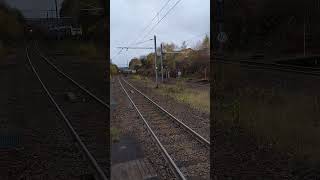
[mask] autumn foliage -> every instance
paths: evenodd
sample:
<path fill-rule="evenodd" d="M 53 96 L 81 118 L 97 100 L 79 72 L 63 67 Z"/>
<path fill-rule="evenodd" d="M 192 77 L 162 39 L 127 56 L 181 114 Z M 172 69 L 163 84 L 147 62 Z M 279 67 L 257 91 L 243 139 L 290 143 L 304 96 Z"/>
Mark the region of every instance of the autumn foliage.
<path fill-rule="evenodd" d="M 190 77 L 205 78 L 210 71 L 209 67 L 210 53 L 210 41 L 208 35 L 204 39 L 193 47 L 187 47 L 184 42 L 180 47 L 173 43 L 164 43 L 163 46 L 164 55 L 163 56 L 163 63 L 165 77 L 168 73 L 172 77 L 176 77 L 179 70 L 184 77 Z M 136 71 L 142 75 L 155 75 L 154 53 L 149 53 L 148 55 L 142 56 L 138 58 L 136 57 L 131 60 L 129 65 L 130 69 L 138 70 Z M 157 61 L 158 73 L 160 73 L 161 67 L 160 60 L 160 56 L 157 56 Z M 170 52 L 180 52 L 178 53 L 168 53 Z M 160 51 L 159 47 L 157 51 Z"/>

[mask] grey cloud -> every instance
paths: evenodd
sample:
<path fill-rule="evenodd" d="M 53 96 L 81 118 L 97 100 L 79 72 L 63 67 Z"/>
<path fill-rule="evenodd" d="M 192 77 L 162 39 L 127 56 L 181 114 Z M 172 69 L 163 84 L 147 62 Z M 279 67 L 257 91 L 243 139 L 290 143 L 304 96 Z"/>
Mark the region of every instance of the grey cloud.
<path fill-rule="evenodd" d="M 155 33 L 158 39 L 158 46 L 160 42 L 173 42 L 180 45 L 183 40 L 186 40 L 206 32 L 210 32 L 210 0 L 182 0 L 173 10 L 157 27 L 150 35 L 145 38 L 146 39 L 152 38 Z M 119 49 L 114 48 L 117 46 L 124 45 L 128 45 L 128 42 L 134 40 L 138 37 L 140 32 L 154 16 L 155 14 L 167 0 L 111 0 L 111 18 L 110 33 L 111 41 L 111 57 L 118 53 Z M 113 59 L 113 62 L 119 65 L 123 65 L 127 63 L 127 61 L 134 57 L 138 57 L 153 51 L 150 50 L 129 50 Z M 189 45 L 193 45 L 204 37 L 199 37 L 189 42 Z M 153 42 L 151 41 L 144 44 L 138 46 L 153 46 Z M 169 6 L 171 7 L 178 0 L 171 0 Z M 161 16 L 170 8 L 165 8 Z"/>

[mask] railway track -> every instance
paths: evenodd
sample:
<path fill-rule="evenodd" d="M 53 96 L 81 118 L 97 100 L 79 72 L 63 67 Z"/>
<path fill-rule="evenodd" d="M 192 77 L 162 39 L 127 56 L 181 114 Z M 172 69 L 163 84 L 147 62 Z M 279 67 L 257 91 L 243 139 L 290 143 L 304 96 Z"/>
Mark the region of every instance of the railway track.
<path fill-rule="evenodd" d="M 109 160 L 108 148 L 106 132 L 107 122 L 107 113 L 108 105 L 70 77 L 51 62 L 48 58 L 43 55 L 32 44 L 26 47 L 26 54 L 28 62 L 33 72 L 41 84 L 46 96 L 48 97 L 65 126 L 64 126 L 69 135 L 71 136 L 79 150 L 82 154 L 84 159 L 88 164 L 90 170 L 96 179 L 107 179 Z"/>
<path fill-rule="evenodd" d="M 146 126 L 151 135 L 161 150 L 163 155 L 167 161 L 168 165 L 176 176 L 177 179 L 195 179 L 199 180 L 204 179 L 210 179 L 210 142 L 201 136 L 170 113 L 140 91 L 124 79 L 120 78 L 118 80 L 120 85 Z"/>
<path fill-rule="evenodd" d="M 214 61 L 218 63 L 229 64 L 234 64 L 244 66 L 250 68 L 254 68 L 263 69 L 280 71 L 285 72 L 301 74 L 317 77 L 319 77 L 320 75 L 320 69 L 318 68 L 307 67 L 292 65 L 287 65 L 274 63 L 270 63 L 258 62 L 250 60 L 227 60 L 223 58 L 216 58 Z"/>

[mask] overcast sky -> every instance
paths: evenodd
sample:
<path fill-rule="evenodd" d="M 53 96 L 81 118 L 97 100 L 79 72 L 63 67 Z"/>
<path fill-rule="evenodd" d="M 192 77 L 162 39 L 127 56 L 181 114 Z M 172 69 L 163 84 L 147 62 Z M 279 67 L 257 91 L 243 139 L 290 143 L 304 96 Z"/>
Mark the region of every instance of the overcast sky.
<path fill-rule="evenodd" d="M 140 57 L 141 55 L 145 55 L 155 50 L 124 50 L 118 55 L 119 50 L 115 47 L 122 46 L 128 46 L 129 44 L 134 47 L 154 47 L 154 41 L 149 41 L 143 44 L 133 45 L 129 43 L 140 42 L 153 38 L 153 34 L 157 36 L 157 47 L 162 42 L 173 42 L 180 46 L 183 40 L 188 40 L 187 45 L 191 47 L 204 37 L 205 33 L 210 34 L 210 0 L 181 0 L 175 7 L 156 27 L 153 31 L 143 39 L 143 38 L 158 21 L 157 17 L 143 33 L 144 28 L 148 25 L 156 14 L 169 0 L 111 0 L 110 22 L 111 54 L 112 62 L 120 66 L 126 66 L 127 62 L 134 57 Z M 166 7 L 161 12 L 158 17 L 162 18 L 166 13 L 178 0 L 170 0 Z"/>
<path fill-rule="evenodd" d="M 30 18 L 46 17 L 47 13 L 47 12 L 43 10 L 55 10 L 55 0 L 6 0 L 4 1 L 12 7 L 13 7 L 17 8 L 21 10 L 25 17 Z M 64 0 L 57 0 L 58 7 L 60 7 L 60 6 L 63 1 Z M 55 16 L 54 12 L 51 11 L 51 15 L 50 13 L 49 16 Z"/>

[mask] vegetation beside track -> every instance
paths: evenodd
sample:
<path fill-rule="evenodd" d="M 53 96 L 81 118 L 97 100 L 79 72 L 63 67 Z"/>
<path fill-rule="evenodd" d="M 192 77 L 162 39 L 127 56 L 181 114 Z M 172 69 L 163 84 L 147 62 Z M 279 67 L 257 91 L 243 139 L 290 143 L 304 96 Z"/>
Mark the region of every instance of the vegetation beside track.
<path fill-rule="evenodd" d="M 60 12 L 60 16 L 68 17 L 72 17 L 75 21 L 75 23 L 79 24 L 82 28 L 83 32 L 83 38 L 87 40 L 102 41 L 106 41 L 107 39 L 107 29 L 108 27 L 104 10 L 90 11 L 81 11 L 81 9 L 87 9 L 102 8 L 104 7 L 104 3 L 98 0 L 84 0 L 80 1 L 74 0 L 64 0 L 61 6 Z"/>
<path fill-rule="evenodd" d="M 17 10 L 8 6 L 4 3 L 0 1 L 0 58 L 4 57 L 9 54 L 17 43 L 17 42 L 21 42 L 23 40 L 24 30 L 24 18 L 20 11 Z"/>
<path fill-rule="evenodd" d="M 133 81 L 139 81 L 143 83 L 145 87 L 152 88 L 156 91 L 155 92 L 160 94 L 161 95 L 168 96 L 181 103 L 183 103 L 187 104 L 193 108 L 208 113 L 210 112 L 210 93 L 211 92 L 197 89 L 192 89 L 186 86 L 184 80 L 178 80 L 176 84 L 159 84 L 158 88 L 155 89 L 155 83 L 146 77 L 144 76 L 137 75 L 133 75 L 132 78 Z"/>
<path fill-rule="evenodd" d="M 112 76 L 114 76 L 118 74 L 118 69 L 117 65 L 111 63 L 110 66 L 110 78 L 111 80 Z"/>
<path fill-rule="evenodd" d="M 120 139 L 120 129 L 113 127 L 110 128 L 111 141 L 114 142 L 118 142 Z M 107 137 L 109 136 L 108 134 Z"/>
<path fill-rule="evenodd" d="M 316 95 L 307 93 L 303 91 L 297 91 L 290 86 L 297 87 L 298 80 L 292 81 L 288 81 L 288 74 L 284 74 L 283 79 L 279 79 L 280 75 L 276 78 L 270 77 L 270 73 L 265 74 L 261 72 L 257 74 L 241 71 L 239 65 L 217 65 L 216 70 L 216 78 L 215 82 L 216 92 L 215 104 L 219 110 L 214 112 L 218 124 L 231 133 L 235 133 L 239 130 L 243 130 L 257 140 L 263 148 L 271 148 L 276 149 L 280 152 L 286 152 L 294 159 L 315 160 L 320 160 L 319 152 L 320 150 L 320 144 L 317 139 L 320 135 L 319 129 L 320 125 L 319 114 L 320 116 L 320 97 Z"/>
<path fill-rule="evenodd" d="M 163 51 L 168 53 L 163 55 L 164 76 L 168 73 L 170 74 L 170 77 L 176 77 L 179 71 L 181 72 L 181 77 L 191 77 L 203 79 L 208 79 L 210 72 L 209 63 L 210 65 L 210 38 L 206 35 L 202 40 L 192 47 L 188 47 L 186 41 L 183 42 L 181 46 L 179 46 L 173 43 L 163 43 Z M 154 53 L 150 53 L 146 55 L 139 58 L 136 57 L 130 60 L 129 67 L 131 69 L 136 70 L 138 74 L 146 76 L 154 76 Z M 160 57 L 161 56 L 157 57 L 158 61 L 157 67 L 160 75 L 161 66 L 160 61 Z M 156 51 L 160 52 L 159 47 Z M 180 53 L 171 53 L 177 51 Z"/>
<path fill-rule="evenodd" d="M 2 47 L 0 47 L 0 58 L 4 57 L 8 54 L 8 50 L 6 48 Z"/>
<path fill-rule="evenodd" d="M 77 40 L 62 40 L 60 41 L 54 41 L 48 44 L 49 49 L 54 49 L 58 51 L 62 51 L 65 55 L 78 56 L 89 58 L 95 58 L 102 57 L 100 56 L 104 53 L 102 51 L 101 53 L 97 44 L 93 42 L 89 42 Z"/>

